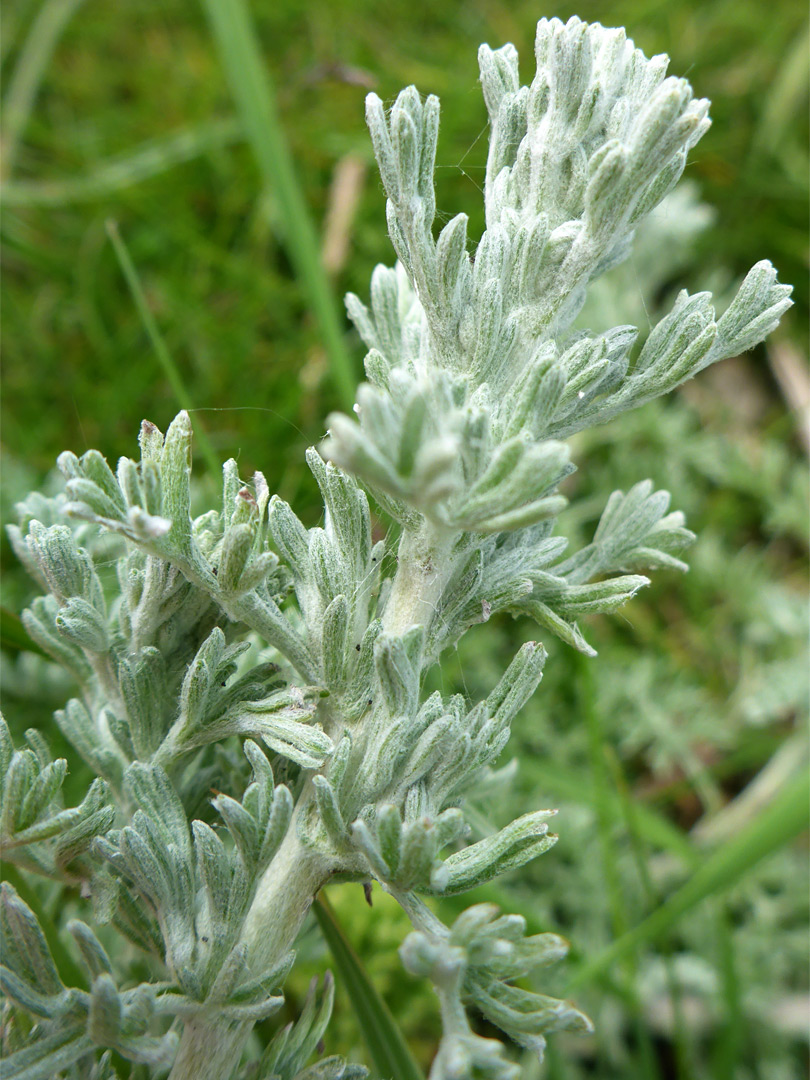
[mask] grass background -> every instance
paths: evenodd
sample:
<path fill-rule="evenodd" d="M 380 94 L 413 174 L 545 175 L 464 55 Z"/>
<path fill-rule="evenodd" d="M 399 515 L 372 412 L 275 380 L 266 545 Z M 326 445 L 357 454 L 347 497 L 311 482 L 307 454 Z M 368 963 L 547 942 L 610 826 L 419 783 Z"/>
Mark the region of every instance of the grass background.
<path fill-rule="evenodd" d="M 543 1076 L 786 1079 L 806 1073 L 806 843 L 773 826 L 771 858 L 723 877 L 687 915 L 589 975 L 595 957 L 686 885 L 696 869 L 767 815 L 804 765 L 806 685 L 807 476 L 793 387 L 779 358 L 802 380 L 807 343 L 807 29 L 799 5 L 748 0 L 632 0 L 551 5 L 497 0 L 460 3 L 256 0 L 249 5 L 304 199 L 319 237 L 334 198 L 333 179 L 348 158 L 361 177 L 345 263 L 331 275 L 335 297 L 350 289 L 365 297 L 372 266 L 393 259 L 384 228 L 383 199 L 363 121 L 363 96 L 372 88 L 388 101 L 409 82 L 443 100 L 436 194 L 440 215 L 468 212 L 474 237 L 484 225 L 479 183 L 486 150 L 485 112 L 477 85 L 476 45 L 515 42 L 528 80 L 534 24 L 540 15 L 579 16 L 625 27 L 646 54 L 663 51 L 712 105 L 714 126 L 696 150 L 686 173 L 716 215 L 686 261 L 646 303 L 651 308 L 674 287 L 708 277 L 729 283 L 765 256 L 796 286 L 796 304 L 769 348 L 712 369 L 669 402 L 654 404 L 578 441 L 577 503 L 566 524 L 575 539 L 587 537 L 608 492 L 648 475 L 670 490 L 700 536 L 685 579 L 664 575 L 620 617 L 587 626 L 601 656 L 586 668 L 562 647 L 552 649 L 544 685 L 517 725 L 512 748 L 521 765 L 506 806 L 478 808 L 493 825 L 540 805 L 560 805 L 560 843 L 549 855 L 499 887 L 495 899 L 572 939 L 572 960 L 542 984 L 577 997 L 598 1021 L 595 1039 L 554 1043 Z M 243 476 L 256 469 L 313 524 L 319 513 L 302 450 L 324 435 L 324 416 L 340 399 L 323 336 L 300 278 L 288 208 L 247 135 L 203 8 L 186 0 L 136 0 L 120 7 L 97 0 L 10 0 L 5 9 L 3 42 L 3 521 L 26 488 L 45 484 L 57 453 L 98 447 L 112 460 L 130 452 L 144 415 L 165 429 L 178 403 L 146 335 L 110 243 L 106 222 L 115 220 L 135 263 L 151 310 L 217 455 L 238 457 Z M 334 890 L 334 906 L 411 1042 L 427 1061 L 436 1038 L 435 1003 L 425 986 L 403 975 L 395 950 L 407 927 L 381 896 L 370 913 L 359 909 L 353 892 Z M 446 689 L 485 694 L 530 625 L 504 623 L 470 635 L 434 678 Z M 6 668 L 6 707 L 12 724 L 49 727 L 47 686 L 37 699 L 24 679 L 24 659 L 11 655 Z M 339 996 L 329 1049 L 364 1057 L 362 1040 L 347 1001 Z M 303 969 L 291 986 L 291 1010 L 304 991 L 306 970 L 326 963 L 314 926 L 302 941 Z M 2 543 L 5 605 L 18 611 L 31 594 Z M 355 375 L 361 372 L 361 343 L 341 322 Z"/>

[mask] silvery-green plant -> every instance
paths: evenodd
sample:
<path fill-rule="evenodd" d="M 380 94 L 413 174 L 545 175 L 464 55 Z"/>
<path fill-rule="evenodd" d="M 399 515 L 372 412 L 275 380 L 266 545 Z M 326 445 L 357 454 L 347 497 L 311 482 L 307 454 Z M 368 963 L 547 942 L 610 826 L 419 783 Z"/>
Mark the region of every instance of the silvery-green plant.
<path fill-rule="evenodd" d="M 68 763 L 52 759 L 41 733 L 29 731 L 22 749 L 1 729 L 2 856 L 27 872 L 82 886 L 96 924 L 69 923 L 87 987 L 64 986 L 32 909 L 8 886 L 2 891 L 3 985 L 13 1020 L 23 1010 L 37 1019 L 28 1037 L 22 1025 L 4 1076 L 113 1078 L 112 1053 L 133 1063 L 134 1074 L 184 1080 L 347 1078 L 363 1073 L 335 1057 L 307 1065 L 327 1025 L 333 986 L 311 993 L 298 1023 L 241 1066 L 253 1026 L 278 1010 L 297 935 L 317 892 L 332 880 L 376 881 L 401 903 L 415 927 L 400 951 L 407 970 L 434 982 L 445 1029 L 431 1078 L 515 1078 L 519 1072 L 501 1041 L 475 1034 L 464 1007 L 470 1004 L 518 1046 L 541 1053 L 549 1031 L 590 1028 L 574 1005 L 518 988 L 513 980 L 564 955 L 566 943 L 552 933 L 526 937 L 524 919 L 476 903 L 446 927 L 425 899 L 461 893 L 525 863 L 553 846 L 548 810 L 538 810 L 477 841 L 464 817 L 464 795 L 490 786 L 514 716 L 540 683 L 547 651 L 526 641 L 485 701 L 422 694 L 425 672 L 472 627 L 499 613 L 528 616 L 578 651 L 594 654 L 575 621 L 582 614 L 614 611 L 649 582 L 642 569 L 686 569 L 678 554 L 694 537 L 648 480 L 609 495 L 592 543 L 571 554 L 555 526 L 568 501 L 560 487 L 573 468 L 565 438 L 675 388 L 711 363 L 750 348 L 771 331 L 792 301 L 768 262 L 757 263 L 719 319 L 707 293 L 682 294 L 636 354 L 632 325 L 597 334 L 572 330 L 590 282 L 629 255 L 636 226 L 677 183 L 689 150 L 708 129 L 708 107 L 681 78 L 666 77 L 667 57 L 646 58 L 623 33 L 575 19 L 537 24 L 537 76 L 522 88 L 515 48 L 480 48 L 481 79 L 491 127 L 485 186 L 486 230 L 471 253 L 463 213 L 436 232 L 433 178 L 440 103 L 408 87 L 388 111 L 370 94 L 366 112 L 387 198 L 388 227 L 399 262 L 372 274 L 370 306 L 350 295 L 348 310 L 369 350 L 354 416 L 331 415 L 326 443 L 306 456 L 324 499 L 324 526 L 308 529 L 258 474 L 243 484 L 234 460 L 225 464 L 221 507 L 190 516 L 191 424 L 182 412 L 164 435 L 148 421 L 140 429 L 140 461 L 122 459 L 114 473 L 98 451 L 60 456 L 66 494 L 25 500 L 11 542 L 44 593 L 22 617 L 32 639 L 71 674 L 79 691 L 54 718 L 62 734 L 98 777 L 78 806 L 65 808 L 60 793 Z M 394 542 L 374 541 L 367 493 L 394 524 Z M 137 950 L 155 978 L 131 986 L 131 951 Z M 102 580 L 100 565 L 110 559 L 110 533 L 118 540 L 117 580 Z M 102 944 L 122 935 L 112 957 Z"/>

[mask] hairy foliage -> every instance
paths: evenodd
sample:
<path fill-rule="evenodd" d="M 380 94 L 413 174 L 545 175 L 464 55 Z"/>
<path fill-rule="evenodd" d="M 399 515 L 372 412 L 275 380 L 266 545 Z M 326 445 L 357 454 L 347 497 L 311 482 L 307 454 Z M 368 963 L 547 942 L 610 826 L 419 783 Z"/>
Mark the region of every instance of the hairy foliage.
<path fill-rule="evenodd" d="M 643 480 L 609 494 L 592 540 L 571 554 L 557 527 L 572 470 L 568 437 L 668 392 L 713 363 L 753 346 L 774 328 L 791 299 L 768 262 L 757 263 L 721 316 L 707 293 L 681 294 L 638 350 L 632 325 L 595 332 L 573 328 L 591 282 L 628 256 L 636 228 L 678 181 L 689 151 L 708 128 L 708 101 L 694 99 L 688 82 L 666 75 L 666 57 L 645 58 L 619 29 L 544 18 L 537 27 L 537 73 L 530 87 L 520 87 L 515 49 L 482 47 L 478 58 L 491 129 L 485 191 L 486 229 L 471 254 L 463 213 L 436 232 L 433 179 L 440 104 L 409 87 L 387 112 L 373 93 L 366 116 L 386 193 L 389 231 L 399 262 L 374 271 L 369 305 L 350 295 L 348 310 L 369 349 L 354 416 L 332 414 L 326 443 L 306 456 L 324 500 L 324 525 L 308 529 L 258 472 L 244 484 L 233 459 L 224 466 L 221 504 L 198 516 L 191 515 L 191 423 L 183 411 L 164 433 L 144 421 L 138 461 L 122 457 L 114 471 L 98 451 L 59 457 L 66 492 L 25 501 L 10 540 L 43 593 L 22 616 L 30 638 L 71 675 L 77 692 L 55 716 L 61 734 L 99 778 L 77 807 L 64 810 L 60 791 L 66 768 L 33 732 L 22 750 L 1 730 L 3 854 L 26 871 L 82 885 L 94 900 L 94 919 L 148 958 L 156 977 L 126 989 L 98 935 L 82 922 L 70 924 L 88 987 L 65 986 L 35 915 L 11 887 L 3 889 L 4 990 L 13 1008 L 37 1016 L 37 1029 L 8 1059 L 8 1074 L 28 1080 L 89 1068 L 111 1078 L 111 1053 L 173 1080 L 195 1077 L 353 1077 L 358 1071 L 335 1057 L 307 1067 L 329 1021 L 333 984 L 311 990 L 297 1024 L 280 1032 L 257 1062 L 240 1062 L 252 1026 L 277 1012 L 302 920 L 319 889 L 331 880 L 376 881 L 400 903 L 415 927 L 400 950 L 405 968 L 436 986 L 445 1030 L 430 1078 L 515 1078 L 519 1072 L 504 1042 L 475 1034 L 465 1009 L 470 1004 L 510 1041 L 541 1056 L 549 1032 L 591 1030 L 590 1021 L 573 1005 L 514 983 L 564 956 L 566 945 L 556 934 L 526 935 L 525 920 L 476 903 L 446 927 L 422 897 L 463 893 L 525 864 L 553 846 L 548 810 L 535 810 L 473 842 L 466 798 L 498 781 L 494 768 L 517 714 L 541 683 L 547 650 L 528 640 L 481 701 L 423 691 L 426 674 L 443 651 L 498 612 L 527 617 L 583 654 L 594 655 L 576 619 L 617 609 L 650 581 L 640 571 L 686 569 L 679 553 L 694 539 L 666 492 Z M 398 526 L 395 542 L 374 541 L 367 491 Z M 102 534 L 116 538 L 116 581 L 103 582 L 94 554 Z"/>

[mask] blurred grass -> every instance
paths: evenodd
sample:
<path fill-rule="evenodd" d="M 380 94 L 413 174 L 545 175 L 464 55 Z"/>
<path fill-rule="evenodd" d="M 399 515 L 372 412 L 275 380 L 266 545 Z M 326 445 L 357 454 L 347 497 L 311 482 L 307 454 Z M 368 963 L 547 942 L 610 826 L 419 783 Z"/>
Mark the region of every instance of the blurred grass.
<path fill-rule="evenodd" d="M 108 220 L 106 230 L 116 255 L 121 271 L 129 289 L 133 303 L 140 316 L 146 335 L 172 391 L 178 409 L 193 410 L 193 401 L 185 386 L 148 305 L 135 267 L 116 223 Z M 221 465 L 199 420 L 195 432 L 195 438 L 210 474 L 216 476 L 220 473 Z"/>
<path fill-rule="evenodd" d="M 316 317 L 328 354 L 334 388 L 339 392 L 344 408 L 352 408 L 356 381 L 344 339 L 343 327 L 320 254 L 318 240 L 278 114 L 275 91 L 263 61 L 251 11 L 245 0 L 206 0 L 205 8 L 240 115 L 267 190 L 277 202 L 280 211 L 276 224 L 311 311 Z"/>
<path fill-rule="evenodd" d="M 144 415 L 165 429 L 178 404 L 171 376 L 150 343 L 105 231 L 108 218 L 117 221 L 165 347 L 219 457 L 237 455 L 243 476 L 260 467 L 271 485 L 314 521 L 320 513 L 301 451 L 323 434 L 324 416 L 339 403 L 326 352 L 345 351 L 358 372 L 363 351 L 345 321 L 323 334 L 325 284 L 306 284 L 335 169 L 347 154 L 371 163 L 362 99 L 371 87 L 387 100 L 409 82 L 442 98 L 437 202 L 443 217 L 465 209 L 475 237 L 484 225 L 479 185 L 486 148 L 485 113 L 477 84 L 476 46 L 514 41 L 530 77 L 533 27 L 539 15 L 571 15 L 623 26 L 648 54 L 665 50 L 700 95 L 712 97 L 714 125 L 686 170 L 717 217 L 668 288 L 713 275 L 725 283 L 767 256 L 796 287 L 796 307 L 778 333 L 802 356 L 807 348 L 807 27 L 799 5 L 748 0 L 616 0 L 540 7 L 525 0 L 452 3 L 258 0 L 248 5 L 300 187 L 293 186 L 315 225 L 307 270 L 290 245 L 291 211 L 259 132 L 270 107 L 260 79 L 239 90 L 202 7 L 174 0 L 136 0 L 116 10 L 99 0 L 9 0 L 4 9 L 3 72 L 5 179 L 2 222 L 4 522 L 14 500 L 41 483 L 60 450 L 98 447 L 112 460 L 131 450 Z M 555 1043 L 545 1076 L 668 1079 L 791 1080 L 803 1072 L 807 1044 L 768 1017 L 806 992 L 806 845 L 788 842 L 801 823 L 795 773 L 729 845 L 702 843 L 692 826 L 719 816 L 802 727 L 806 705 L 807 474 L 792 417 L 762 351 L 706 373 L 673 401 L 656 404 L 578 440 L 569 531 L 582 543 L 610 490 L 648 475 L 669 489 L 699 535 L 685 579 L 662 573 L 622 616 L 586 627 L 601 656 L 591 664 L 592 695 L 571 652 L 553 646 L 543 686 L 517 725 L 512 746 L 521 768 L 505 806 L 480 808 L 484 821 L 551 804 L 560 806 L 560 844 L 535 865 L 464 900 L 493 900 L 527 915 L 531 929 L 554 929 L 572 937 L 572 962 L 539 986 L 579 984 L 598 1025 L 595 1039 Z M 349 886 L 331 892 L 336 912 L 423 1060 L 435 1043 L 435 1003 L 422 985 L 403 976 L 395 950 L 403 931 L 383 897 L 369 913 Z M 433 676 L 439 687 L 486 695 L 519 641 L 537 632 L 529 623 L 497 624 L 472 633 Z M 380 182 L 370 169 L 350 236 L 350 258 L 332 283 L 335 297 L 351 288 L 364 297 L 375 262 L 391 262 Z M 34 671 L 26 657 L 8 665 L 3 692 L 13 722 L 45 726 L 65 686 Z M 362 1042 L 341 989 L 329 1050 L 352 1047 L 362 1059 Z M 5 603 L 18 610 L 30 592 L 2 540 Z M 325 963 L 312 934 L 301 950 L 315 966 Z M 289 985 L 292 1003 L 305 986 L 306 964 Z M 714 990 L 695 991 L 708 966 L 716 976 Z"/>

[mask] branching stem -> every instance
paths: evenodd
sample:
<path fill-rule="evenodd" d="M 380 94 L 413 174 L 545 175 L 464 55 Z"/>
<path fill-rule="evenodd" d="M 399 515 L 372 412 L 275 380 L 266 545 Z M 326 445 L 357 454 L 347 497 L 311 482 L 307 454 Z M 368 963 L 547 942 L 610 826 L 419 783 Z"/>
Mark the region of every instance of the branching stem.
<path fill-rule="evenodd" d="M 301 796 L 287 835 L 262 878 L 244 923 L 242 939 L 248 950 L 248 967 L 255 976 L 276 967 L 290 951 L 317 893 L 330 877 L 334 867 L 324 856 L 305 847 L 300 839 L 296 825 L 307 796 L 305 791 Z M 189 1021 L 185 1023 L 175 1062 L 168 1080 L 227 1080 L 234 1070 L 253 1027 L 252 1023 Z"/>

